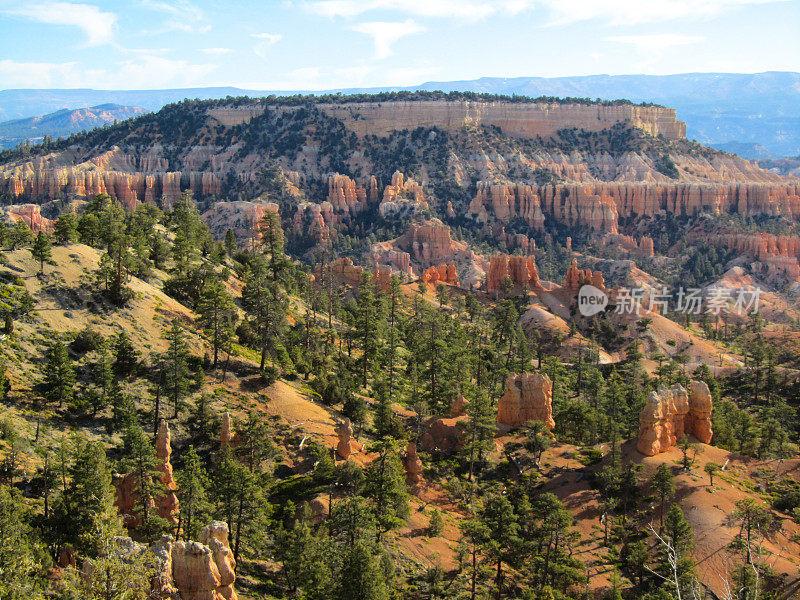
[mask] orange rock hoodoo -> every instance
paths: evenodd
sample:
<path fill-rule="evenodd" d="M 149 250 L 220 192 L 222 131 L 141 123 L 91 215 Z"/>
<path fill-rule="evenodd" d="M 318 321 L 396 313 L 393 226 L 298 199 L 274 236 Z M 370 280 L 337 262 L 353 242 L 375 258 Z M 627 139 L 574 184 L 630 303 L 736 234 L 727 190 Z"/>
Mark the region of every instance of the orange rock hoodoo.
<path fill-rule="evenodd" d="M 158 461 L 156 469 L 161 472 L 162 493 L 154 499 L 149 499 L 150 508 L 160 517 L 166 520 L 174 526 L 178 525 L 178 511 L 177 485 L 173 477 L 173 470 L 170 462 L 171 452 L 170 431 L 166 421 L 161 420 L 155 441 L 155 447 L 156 457 Z M 135 472 L 122 475 L 115 475 L 113 482 L 116 489 L 115 505 L 123 518 L 123 522 L 127 528 L 134 529 L 142 524 L 139 504 L 140 500 L 140 485 L 138 476 Z"/>
<path fill-rule="evenodd" d="M 458 285 L 458 276 L 454 261 L 452 261 L 448 264 L 442 264 L 438 266 L 432 266 L 422 272 L 421 280 L 425 283 L 440 283 L 452 285 Z"/>
<path fill-rule="evenodd" d="M 519 375 L 511 374 L 507 375 L 505 393 L 498 402 L 497 423 L 513 428 L 520 427 L 529 421 L 541 421 L 548 429 L 553 430 L 555 425 L 552 415 L 552 382 L 546 374 L 534 373 L 523 373 Z"/>
<path fill-rule="evenodd" d="M 490 259 L 489 270 L 487 274 L 487 291 L 492 292 L 500 289 L 503 280 L 508 276 L 515 286 L 522 286 L 523 289 L 535 289 L 541 287 L 534 256 L 521 256 L 501 254 L 495 254 Z"/>
<path fill-rule="evenodd" d="M 692 434 L 701 443 L 710 443 L 713 435 L 711 420 L 711 414 L 713 407 L 711 395 L 705 382 L 692 380 L 688 391 L 678 384 L 670 388 L 662 386 L 656 391 L 651 392 L 647 403 L 640 416 L 640 426 L 637 442 L 637 448 L 643 455 L 652 456 L 664 452 L 675 445 L 686 434 Z"/>
<path fill-rule="evenodd" d="M 353 433 L 351 422 L 349 418 L 346 418 L 341 421 L 338 421 L 335 427 L 335 431 L 338 437 L 338 441 L 336 449 L 336 454 L 341 458 L 346 460 L 350 457 L 352 453 L 360 451 L 361 447 L 359 443 L 352 439 Z"/>
<path fill-rule="evenodd" d="M 440 264 L 451 260 L 456 253 L 465 249 L 464 244 L 453 241 L 450 234 L 450 227 L 445 225 L 438 221 L 430 221 L 422 224 L 412 224 L 406 232 L 397 241 L 397 245 L 403 250 L 407 251 L 413 260 L 424 265 Z"/>
<path fill-rule="evenodd" d="M 165 566 L 160 578 L 167 584 L 162 587 L 171 587 L 177 591 L 181 600 L 236 600 L 238 596 L 234 589 L 236 564 L 228 540 L 228 526 L 225 522 L 213 521 L 201 531 L 200 541 L 173 542 L 167 541 L 160 542 L 169 552 L 169 572 Z"/>
<path fill-rule="evenodd" d="M 421 475 L 423 468 L 422 462 L 417 453 L 416 444 L 412 443 L 408 443 L 406 451 L 406 454 L 403 460 L 406 474 L 406 480 L 409 485 L 415 485 L 420 483 L 422 479 Z"/>
<path fill-rule="evenodd" d="M 563 287 L 568 290 L 576 293 L 582 285 L 589 284 L 603 291 L 606 291 L 604 278 L 602 272 L 598 271 L 591 272 L 591 269 L 582 270 L 577 268 L 577 259 L 573 259 L 572 265 L 568 269 L 565 278 Z"/>

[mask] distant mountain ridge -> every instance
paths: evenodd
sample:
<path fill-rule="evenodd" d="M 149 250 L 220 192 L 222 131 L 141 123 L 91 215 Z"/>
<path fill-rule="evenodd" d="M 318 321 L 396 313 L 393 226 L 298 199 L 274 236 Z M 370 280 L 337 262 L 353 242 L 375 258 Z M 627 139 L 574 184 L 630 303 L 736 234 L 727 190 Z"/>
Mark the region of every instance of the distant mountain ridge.
<path fill-rule="evenodd" d="M 53 138 L 66 137 L 72 134 L 120 121 L 147 113 L 147 109 L 135 106 L 125 106 L 111 103 L 107 103 L 87 108 L 69 109 L 63 109 L 45 115 L 25 118 L 0 123 L 0 148 L 11 148 L 27 140 L 33 143 L 41 142 L 46 135 Z"/>
<path fill-rule="evenodd" d="M 658 76 L 648 75 L 601 75 L 557 78 L 527 77 L 508 78 L 488 77 L 472 80 L 441 82 L 427 82 L 417 86 L 336 89 L 325 91 L 348 93 L 411 90 L 471 91 L 512 95 L 589 97 L 609 100 L 625 98 L 635 102 L 653 102 L 677 109 L 679 119 L 687 122 L 687 136 L 704 144 L 721 147 L 734 143 L 744 150 L 756 144 L 764 147 L 772 156 L 796 156 L 800 151 L 800 72 L 765 72 L 756 74 L 694 73 Z M 31 117 L 62 108 L 76 108 L 110 102 L 156 110 L 166 104 L 188 98 L 208 99 L 229 96 L 310 93 L 312 90 L 276 91 L 247 90 L 234 87 L 109 91 L 84 89 L 66 90 L 0 90 L 0 119 Z"/>

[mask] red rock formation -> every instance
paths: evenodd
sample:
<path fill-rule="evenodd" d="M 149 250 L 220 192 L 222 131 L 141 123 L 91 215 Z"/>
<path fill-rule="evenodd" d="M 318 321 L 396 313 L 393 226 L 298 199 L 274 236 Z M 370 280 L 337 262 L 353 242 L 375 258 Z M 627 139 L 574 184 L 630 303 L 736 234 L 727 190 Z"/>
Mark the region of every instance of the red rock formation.
<path fill-rule="evenodd" d="M 419 224 L 412 224 L 406 233 L 396 240 L 397 247 L 409 253 L 413 261 L 426 265 L 439 264 L 453 260 L 454 255 L 466 249 L 466 245 L 452 240 L 450 234 L 450 228 L 439 221 L 434 220 Z"/>
<path fill-rule="evenodd" d="M 712 398 L 705 382 L 691 381 L 689 394 L 679 383 L 671 388 L 661 386 L 658 391 L 651 392 L 647 403 L 640 416 L 640 426 L 637 442 L 637 449 L 643 454 L 650 456 L 666 451 L 673 446 L 686 434 L 694 435 L 701 443 L 710 443 L 713 434 L 711 426 Z"/>
<path fill-rule="evenodd" d="M 421 475 L 423 468 L 422 462 L 417 453 L 416 444 L 412 443 L 408 443 L 406 451 L 406 454 L 403 460 L 406 474 L 406 480 L 409 485 L 412 486 L 419 484 L 422 479 Z"/>
<path fill-rule="evenodd" d="M 7 220 L 13 222 L 22 221 L 35 233 L 42 231 L 47 233 L 52 231 L 55 222 L 42 216 L 40 206 L 33 204 L 23 204 L 21 205 L 12 205 L 0 209 L 0 220 Z"/>
<path fill-rule="evenodd" d="M 697 215 L 705 211 L 713 214 L 736 213 L 746 216 L 765 215 L 784 216 L 792 220 L 800 219 L 800 184 L 784 180 L 766 181 L 721 181 L 717 183 L 677 183 L 659 184 L 636 180 L 628 182 L 567 183 L 562 185 L 526 186 L 511 184 L 495 186 L 483 182 L 479 183 L 478 193 L 471 203 L 468 212 L 480 221 L 487 222 L 493 219 L 504 223 L 514 218 L 523 218 L 532 226 L 546 218 L 574 226 L 584 225 L 600 233 L 616 233 L 618 216 L 653 216 L 661 212 L 683 215 Z M 537 197 L 542 217 L 523 199 Z M 719 172 L 708 176 L 720 178 Z M 741 178 L 755 175 L 742 173 Z"/>
<path fill-rule="evenodd" d="M 162 494 L 156 500 L 156 505 L 159 516 L 165 519 L 174 526 L 178 525 L 179 502 L 177 496 L 177 485 L 173 475 L 173 469 L 170 461 L 171 457 L 171 436 L 167 422 L 163 419 L 159 425 L 155 441 L 156 458 L 159 461 L 156 468 L 161 472 Z"/>
<path fill-rule="evenodd" d="M 431 417 L 423 423 L 423 431 L 420 440 L 420 447 L 425 450 L 431 452 L 442 452 L 447 453 L 461 448 L 466 443 L 466 427 L 467 417 L 449 418 Z"/>
<path fill-rule="evenodd" d="M 497 254 L 491 257 L 487 277 L 487 291 L 492 292 L 500 290 L 502 282 L 508 276 L 515 286 L 520 286 L 524 289 L 535 289 L 541 287 L 534 255 L 524 256 Z"/>
<path fill-rule="evenodd" d="M 504 222 L 509 221 L 513 218 L 521 218 L 530 226 L 538 230 L 544 230 L 545 217 L 542 211 L 539 197 L 535 191 L 535 186 L 520 184 L 491 184 L 487 182 L 478 182 L 477 194 L 470 204 L 469 212 L 477 217 L 480 222 L 487 222 L 489 218 L 489 208 L 495 219 Z"/>
<path fill-rule="evenodd" d="M 336 454 L 341 458 L 347 460 L 353 452 L 358 452 L 360 449 L 360 444 L 352 439 L 353 431 L 349 417 L 337 422 L 335 429 L 338 439 L 336 450 Z"/>
<path fill-rule="evenodd" d="M 466 414 L 467 402 L 463 395 L 459 394 L 454 397 L 454 398 L 450 406 L 450 417 L 454 418 L 462 416 Z"/>
<path fill-rule="evenodd" d="M 215 521 L 202 530 L 200 542 L 177 542 L 172 545 L 171 555 L 172 567 L 172 579 L 182 600 L 236 600 L 237 596 L 233 587 L 235 580 L 235 562 L 228 541 L 228 528 L 226 523 Z"/>
<path fill-rule="evenodd" d="M 572 292 L 577 292 L 581 286 L 588 284 L 594 286 L 602 291 L 606 291 L 605 283 L 603 274 L 599 271 L 593 271 L 590 269 L 582 270 L 577 268 L 577 259 L 573 259 L 572 263 L 565 275 L 563 288 Z"/>
<path fill-rule="evenodd" d="M 711 237 L 710 241 L 721 245 L 757 260 L 761 264 L 753 265 L 756 271 L 769 278 L 781 276 L 793 281 L 800 279 L 800 238 L 793 236 L 778 236 L 766 233 L 758 233 L 756 234 L 724 234 Z"/>
<path fill-rule="evenodd" d="M 551 431 L 555 426 L 552 415 L 552 383 L 547 375 L 538 373 L 524 373 L 517 375 L 512 373 L 507 376 L 505 393 L 498 402 L 498 408 L 497 423 L 513 428 L 521 427 L 529 421 L 540 421 Z"/>
<path fill-rule="evenodd" d="M 170 461 L 171 453 L 170 434 L 168 424 L 162 419 L 155 440 L 155 451 L 158 462 L 156 468 L 161 473 L 160 480 L 162 484 L 161 494 L 155 498 L 149 499 L 149 507 L 154 513 L 174 526 L 178 525 L 178 511 L 177 485 L 173 477 L 173 471 Z M 142 525 L 142 520 L 139 489 L 140 485 L 138 476 L 135 472 L 122 475 L 116 474 L 113 480 L 116 490 L 115 505 L 123 519 L 124 525 L 129 529 L 134 529 Z"/>
<path fill-rule="evenodd" d="M 241 440 L 233 428 L 232 420 L 230 414 L 226 411 L 222 416 L 221 420 L 220 437 L 220 449 L 223 454 L 237 447 L 241 444 Z"/>
<path fill-rule="evenodd" d="M 452 285 L 458 285 L 457 271 L 453 260 L 448 264 L 443 264 L 430 267 L 423 272 L 420 279 L 425 283 L 438 283 Z"/>
<path fill-rule="evenodd" d="M 654 257 L 654 243 L 652 237 L 643 236 L 638 240 L 631 236 L 618 234 L 611 234 L 603 237 L 603 242 L 607 245 L 619 247 L 631 253 L 646 257 Z"/>
<path fill-rule="evenodd" d="M 236 564 L 228 539 L 228 527 L 225 522 L 213 521 L 200 532 L 200 543 L 208 546 L 211 551 L 213 559 L 219 573 L 219 583 L 215 590 L 220 597 L 226 600 L 236 600 L 237 596 L 233 588 L 236 578 L 235 572 Z"/>

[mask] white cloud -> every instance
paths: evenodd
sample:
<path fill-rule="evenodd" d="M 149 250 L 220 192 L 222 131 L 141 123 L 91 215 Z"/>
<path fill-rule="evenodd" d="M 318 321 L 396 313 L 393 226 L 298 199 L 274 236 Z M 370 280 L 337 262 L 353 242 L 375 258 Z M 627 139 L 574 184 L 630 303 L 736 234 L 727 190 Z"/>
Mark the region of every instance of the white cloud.
<path fill-rule="evenodd" d="M 266 58 L 269 50 L 272 46 L 282 39 L 282 34 L 261 33 L 256 34 L 251 34 L 251 37 L 256 38 L 258 41 L 253 46 L 253 50 L 256 55 L 262 58 Z"/>
<path fill-rule="evenodd" d="M 145 8 L 166 14 L 168 17 L 163 28 L 149 33 L 162 33 L 166 31 L 174 30 L 195 33 L 206 33 L 212 28 L 206 21 L 205 13 L 200 7 L 187 0 L 174 0 L 170 1 L 154 0 L 140 0 L 140 4 Z"/>
<path fill-rule="evenodd" d="M 215 56 L 219 56 L 228 54 L 232 52 L 232 48 L 218 47 L 211 47 L 209 48 L 205 48 L 201 49 L 201 52 L 207 55 Z"/>
<path fill-rule="evenodd" d="M 72 26 L 80 28 L 86 34 L 86 46 L 97 46 L 111 42 L 117 17 L 114 13 L 104 12 L 95 6 L 84 4 L 76 4 L 65 2 L 43 2 L 28 4 L 14 9 L 6 10 L 5 13 L 47 24 Z"/>
<path fill-rule="evenodd" d="M 668 48 L 678 46 L 688 45 L 703 42 L 706 37 L 681 34 L 644 34 L 642 35 L 614 36 L 604 38 L 604 41 L 634 45 L 639 51 L 646 52 L 660 52 Z"/>
<path fill-rule="evenodd" d="M 599 20 L 615 26 L 632 26 L 678 19 L 714 17 L 734 9 L 747 6 L 789 1 L 786 0 L 612 0 L 538 0 L 536 5 L 546 8 L 550 14 L 549 25 L 565 25 L 582 21 Z"/>
<path fill-rule="evenodd" d="M 215 69 L 215 64 L 196 64 L 183 60 L 173 60 L 158 56 L 136 54 L 131 58 L 120 61 L 110 68 L 84 68 L 73 62 L 63 63 L 29 63 L 6 60 L 0 61 L 0 88 L 29 88 L 34 87 L 47 88 L 51 87 L 69 88 L 86 87 L 98 89 L 157 89 L 163 87 L 194 86 Z"/>
<path fill-rule="evenodd" d="M 357 24 L 351 27 L 352 30 L 372 37 L 374 42 L 376 59 L 382 59 L 386 58 L 392 54 L 392 45 L 402 38 L 411 35 L 425 31 L 426 30 L 422 27 L 410 19 L 403 22 L 367 22 Z"/>
<path fill-rule="evenodd" d="M 599 20 L 614 25 L 636 25 L 683 18 L 713 17 L 738 7 L 779 2 L 786 2 L 791 0 L 308 0 L 303 6 L 312 13 L 327 17 L 342 17 L 351 18 L 375 11 L 392 11 L 422 18 L 450 18 L 470 20 L 478 20 L 497 15 L 513 16 L 529 10 L 541 9 L 549 15 L 548 25 L 563 25 L 582 21 Z"/>
<path fill-rule="evenodd" d="M 371 11 L 382 10 L 401 12 L 420 17 L 458 18 L 475 20 L 488 17 L 504 6 L 517 5 L 521 3 L 527 4 L 529 0 L 508 0 L 503 2 L 474 0 L 322 0 L 316 0 L 306 4 L 307 9 L 317 14 L 328 17 L 355 17 Z"/>

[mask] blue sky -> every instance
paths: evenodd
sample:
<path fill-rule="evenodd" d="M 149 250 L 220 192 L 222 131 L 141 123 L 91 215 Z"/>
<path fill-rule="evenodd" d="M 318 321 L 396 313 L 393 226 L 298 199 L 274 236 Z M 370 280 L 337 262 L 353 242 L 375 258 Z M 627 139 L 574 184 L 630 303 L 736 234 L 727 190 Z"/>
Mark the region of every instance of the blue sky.
<path fill-rule="evenodd" d="M 182 0 L 80 1 L 0 0 L 0 88 L 50 88 L 147 89 L 224 85 L 255 89 L 316 89 L 418 84 L 427 81 L 499 77 L 642 73 L 800 71 L 800 0 L 264 0 L 260 1 Z"/>

